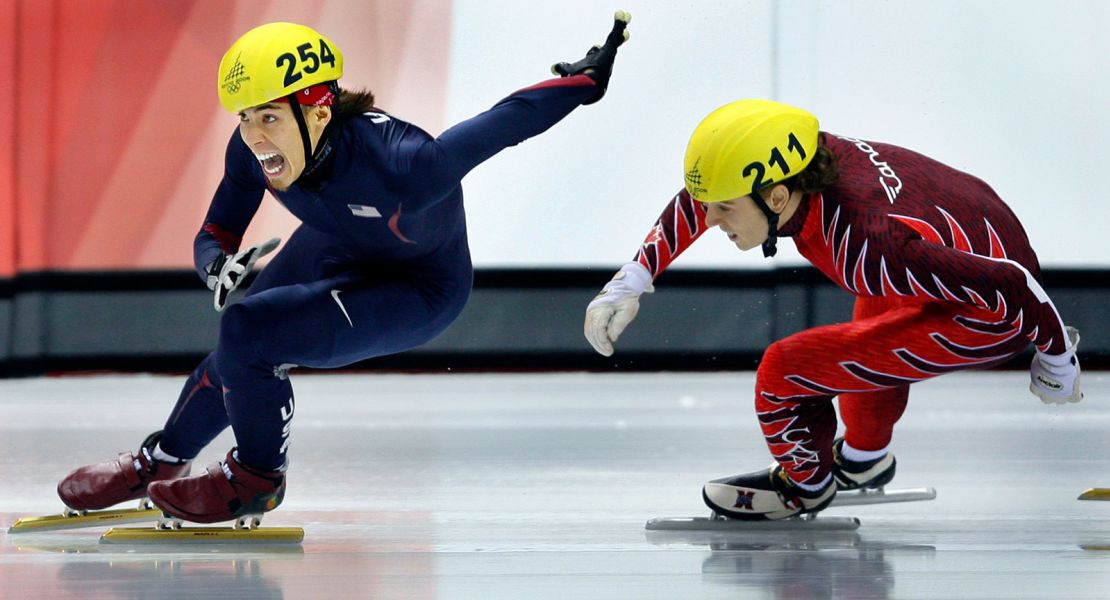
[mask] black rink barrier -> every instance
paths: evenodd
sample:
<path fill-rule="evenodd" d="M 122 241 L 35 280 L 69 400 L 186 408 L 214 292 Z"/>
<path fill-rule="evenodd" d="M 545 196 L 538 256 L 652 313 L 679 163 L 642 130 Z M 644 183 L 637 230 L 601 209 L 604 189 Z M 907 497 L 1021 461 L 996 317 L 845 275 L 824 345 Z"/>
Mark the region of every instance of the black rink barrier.
<path fill-rule="evenodd" d="M 765 347 L 775 340 L 813 326 L 849 320 L 854 299 L 810 266 L 767 270 L 670 270 L 656 281 L 656 293 L 642 297 L 638 319 L 622 334 L 613 357 L 599 356 L 587 343 L 582 332 L 585 306 L 614 273 L 615 268 L 478 269 L 472 298 L 458 320 L 440 336 L 419 349 L 350 365 L 353 370 L 451 370 L 502 371 L 525 370 L 649 371 L 750 370 L 756 367 Z M 211 294 L 190 271 L 136 271 L 128 272 L 32 273 L 0 281 L 0 377 L 76 371 L 175 372 L 190 371 L 216 344 L 220 316 L 212 310 Z M 1045 287 L 1067 323 L 1082 331 L 1080 354 L 1085 369 L 1110 369 L 1110 269 L 1047 269 L 1044 273 Z M 1027 369 L 1028 357 L 1018 357 L 1008 367 Z"/>

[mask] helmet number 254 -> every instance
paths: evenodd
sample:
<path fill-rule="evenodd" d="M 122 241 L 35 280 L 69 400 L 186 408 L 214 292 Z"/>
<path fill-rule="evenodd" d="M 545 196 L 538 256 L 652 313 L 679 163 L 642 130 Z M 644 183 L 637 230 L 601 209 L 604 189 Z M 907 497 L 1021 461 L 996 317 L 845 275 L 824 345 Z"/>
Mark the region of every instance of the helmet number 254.
<path fill-rule="evenodd" d="M 304 73 L 315 73 L 320 67 L 322 63 L 328 63 L 331 67 L 335 66 L 336 57 L 330 48 L 323 39 L 319 39 L 319 52 L 314 51 L 312 43 L 305 43 L 296 47 L 298 55 L 289 52 L 279 55 L 276 61 L 276 67 L 285 67 L 284 86 L 289 87 L 301 79 Z"/>

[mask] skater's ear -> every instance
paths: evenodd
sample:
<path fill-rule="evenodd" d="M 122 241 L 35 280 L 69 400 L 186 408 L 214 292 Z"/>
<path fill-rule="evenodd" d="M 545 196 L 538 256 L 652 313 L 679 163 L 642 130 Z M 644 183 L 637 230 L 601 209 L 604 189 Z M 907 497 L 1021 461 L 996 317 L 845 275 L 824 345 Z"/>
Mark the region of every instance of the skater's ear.
<path fill-rule="evenodd" d="M 302 106 L 303 115 L 305 124 L 308 130 L 311 143 L 312 152 L 316 151 L 319 142 L 327 125 L 331 122 L 333 114 L 331 106 L 325 105 L 318 106 Z"/>
<path fill-rule="evenodd" d="M 785 211 L 791 196 L 791 191 L 788 186 L 781 183 L 776 183 L 761 190 L 760 193 L 769 208 L 776 213 L 781 214 Z"/>
<path fill-rule="evenodd" d="M 322 130 L 331 120 L 333 115 L 331 106 L 323 105 L 315 106 L 303 107 L 306 121 L 310 127 L 314 127 Z"/>

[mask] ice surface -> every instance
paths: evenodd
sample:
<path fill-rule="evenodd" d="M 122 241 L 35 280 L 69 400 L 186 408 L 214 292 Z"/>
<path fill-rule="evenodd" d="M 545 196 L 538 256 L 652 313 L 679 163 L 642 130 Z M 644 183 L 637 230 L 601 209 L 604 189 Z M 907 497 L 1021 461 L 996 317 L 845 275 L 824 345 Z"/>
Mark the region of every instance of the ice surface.
<path fill-rule="evenodd" d="M 1099 372 L 1083 373 L 1086 399 L 1078 405 L 1046 406 L 1027 392 L 1027 374 L 1013 372 L 957 374 L 916 385 L 894 442 L 900 470 L 892 487 L 936 487 L 936 501 L 831 509 L 828 514 L 861 518 L 858 531 L 729 535 L 644 531 L 646 519 L 664 516 L 706 516 L 699 490 L 703 481 L 765 466 L 770 461 L 752 412 L 753 373 L 320 375 L 293 372 L 296 397 L 287 501 L 263 523 L 305 527 L 307 539 L 297 548 L 208 547 L 179 549 L 101 546 L 97 530 L 14 536 L 0 533 L 0 598 L 259 598 L 553 599 L 630 598 L 1110 598 L 1110 503 L 1077 501 L 1076 496 L 1088 487 L 1110 487 L 1110 378 Z M 167 416 L 184 378 L 156 376 L 96 376 L 0 380 L 0 529 L 22 516 L 61 510 L 53 486 L 72 467 L 131 450 Z M 200 458 L 219 460 L 234 441 L 226 432 Z"/>

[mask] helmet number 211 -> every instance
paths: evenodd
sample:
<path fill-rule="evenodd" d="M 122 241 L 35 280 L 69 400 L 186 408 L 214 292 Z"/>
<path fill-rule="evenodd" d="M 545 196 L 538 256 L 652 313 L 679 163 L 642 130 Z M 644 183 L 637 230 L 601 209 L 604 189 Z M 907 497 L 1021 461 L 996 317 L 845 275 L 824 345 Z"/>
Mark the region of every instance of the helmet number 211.
<path fill-rule="evenodd" d="M 767 167 L 777 165 L 784 176 L 790 175 L 791 169 L 787 160 L 776 145 L 771 150 L 766 166 L 762 162 L 754 161 L 745 166 L 742 171 L 742 176 L 746 178 L 754 176 L 752 191 L 759 190 L 768 184 L 764 182 Z M 796 152 L 803 162 L 807 156 L 805 149 L 792 131 L 788 136 L 787 152 Z"/>
<path fill-rule="evenodd" d="M 319 39 L 319 52 L 314 51 L 312 43 L 305 43 L 296 47 L 298 55 L 289 52 L 279 55 L 276 61 L 276 67 L 285 67 L 284 86 L 289 87 L 301 79 L 305 73 L 310 74 L 315 73 L 324 62 L 334 68 L 336 59 L 334 54 L 324 40 Z"/>

